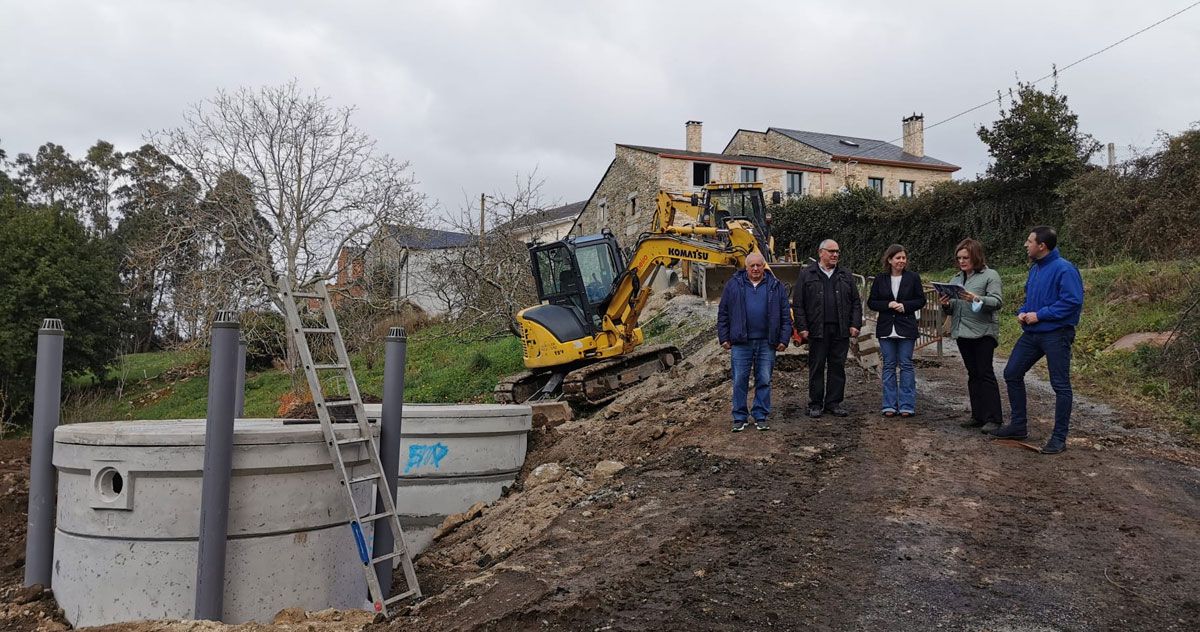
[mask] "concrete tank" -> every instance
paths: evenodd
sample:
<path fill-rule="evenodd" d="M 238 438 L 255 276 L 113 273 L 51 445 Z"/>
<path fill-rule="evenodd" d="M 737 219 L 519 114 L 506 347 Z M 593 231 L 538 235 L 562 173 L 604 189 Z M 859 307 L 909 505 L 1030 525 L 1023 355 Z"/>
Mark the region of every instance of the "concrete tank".
<path fill-rule="evenodd" d="M 512 484 L 525 459 L 528 433 L 532 423 L 532 411 L 529 406 L 488 404 L 476 405 L 435 405 L 405 404 L 403 411 L 402 441 L 399 478 L 396 485 L 397 508 L 410 550 L 415 555 L 429 546 L 438 527 L 446 516 L 464 511 L 477 502 L 491 502 L 499 498 L 503 487 Z M 381 404 L 365 404 L 368 419 L 379 419 Z"/>
<path fill-rule="evenodd" d="M 53 577 L 55 595 L 68 620 L 77 627 L 143 619 L 189 618 L 193 612 L 205 420 L 97 422 L 60 426 L 55 433 L 54 464 L 58 471 L 57 522 Z M 343 495 L 318 424 L 285 424 L 280 420 L 246 419 L 236 421 L 226 571 L 225 622 L 267 621 L 285 607 L 358 609 L 366 604 L 366 588 L 351 531 L 345 523 Z M 527 405 L 405 405 L 397 499 L 410 551 L 416 553 L 427 547 L 444 516 L 499 498 L 502 487 L 512 483 L 524 460 L 532 416 Z M 373 498 L 373 487 L 356 485 L 356 501 L 365 509 Z M 366 463 L 365 453 L 346 450 L 348 463 Z M 380 405 L 367 405 L 368 417 L 378 418 Z M 347 436 L 356 429 L 348 425 L 337 432 Z"/>
<path fill-rule="evenodd" d="M 59 476 L 53 580 L 54 593 L 68 620 L 76 627 L 142 619 L 190 618 L 193 613 L 205 420 L 189 420 L 90 423 L 61 426 L 55 432 L 54 462 Z M 318 425 L 285 425 L 279 420 L 238 420 L 235 429 L 224 606 L 226 622 L 268 620 L 282 608 L 297 606 L 310 609 L 362 607 L 365 602 L 365 584 L 351 532 L 345 523 L 343 494 Z M 373 500 L 373 487 L 359 485 L 355 500 L 367 508 Z M 366 463 L 365 451 L 346 450 L 348 463 Z M 337 432 L 351 437 L 353 426 Z"/>

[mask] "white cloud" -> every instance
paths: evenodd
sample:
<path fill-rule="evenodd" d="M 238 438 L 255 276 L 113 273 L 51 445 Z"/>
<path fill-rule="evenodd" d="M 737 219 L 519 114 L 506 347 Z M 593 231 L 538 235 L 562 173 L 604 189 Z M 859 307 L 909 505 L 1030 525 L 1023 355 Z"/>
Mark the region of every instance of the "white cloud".
<path fill-rule="evenodd" d="M 78 156 L 99 137 L 131 149 L 151 130 L 176 125 L 185 107 L 222 89 L 282 83 L 294 78 L 340 105 L 357 105 L 357 122 L 391 155 L 410 161 L 425 190 L 449 213 L 480 192 L 511 188 L 514 175 L 538 169 L 550 198 L 565 202 L 586 198 L 610 161 L 615 141 L 681 147 L 684 120 L 705 121 L 705 149 L 718 152 L 736 129 L 780 126 L 889 139 L 899 136 L 901 116 L 918 110 L 932 123 L 980 102 L 1014 83 L 1015 74 L 1032 80 L 1182 8 L 1178 2 L 1013 2 L 1000 5 L 954 2 L 895 3 L 875 0 L 850 4 L 745 2 L 735 7 L 717 2 L 384 2 L 142 2 L 10 2 L 0 32 L 6 51 L 0 58 L 0 145 L 11 154 L 33 151 L 47 140 L 62 144 Z M 1197 120 L 1194 105 L 1200 92 L 1190 60 L 1200 58 L 1200 7 L 1063 74 L 1060 82 L 1085 130 L 1120 147 L 1149 145 L 1158 130 L 1176 131 Z M 973 130 L 996 117 L 992 105 L 927 132 L 928 153 L 960 165 L 967 177 L 986 168 L 987 154 Z"/>

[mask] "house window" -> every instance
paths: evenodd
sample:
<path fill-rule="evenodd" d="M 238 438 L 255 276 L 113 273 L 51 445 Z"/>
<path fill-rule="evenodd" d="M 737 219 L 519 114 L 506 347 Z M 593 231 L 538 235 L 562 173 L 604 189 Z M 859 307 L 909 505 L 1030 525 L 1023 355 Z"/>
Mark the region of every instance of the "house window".
<path fill-rule="evenodd" d="M 699 162 L 693 164 L 693 179 L 692 186 L 699 187 L 706 185 L 710 180 L 710 163 L 697 163 Z"/>
<path fill-rule="evenodd" d="M 786 193 L 790 196 L 797 196 L 802 194 L 803 190 L 803 172 L 787 172 L 786 177 Z"/>
<path fill-rule="evenodd" d="M 874 190 L 882 196 L 884 192 L 884 178 L 868 177 L 868 186 Z"/>
<path fill-rule="evenodd" d="M 740 167 L 740 182 L 746 183 L 758 181 L 758 169 L 753 167 Z"/>
<path fill-rule="evenodd" d="M 901 197 L 913 197 L 915 190 L 915 181 L 900 180 L 901 190 Z"/>

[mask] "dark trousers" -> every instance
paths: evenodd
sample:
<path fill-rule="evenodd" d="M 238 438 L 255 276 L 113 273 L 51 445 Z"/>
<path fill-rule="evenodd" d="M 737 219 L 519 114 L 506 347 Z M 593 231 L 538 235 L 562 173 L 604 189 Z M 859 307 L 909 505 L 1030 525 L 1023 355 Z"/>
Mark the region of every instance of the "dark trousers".
<path fill-rule="evenodd" d="M 846 382 L 845 365 L 850 344 L 849 332 L 841 330 L 836 324 L 824 324 L 823 337 L 809 337 L 809 407 L 833 408 L 843 402 Z"/>
<path fill-rule="evenodd" d="M 1042 356 L 1046 357 L 1051 386 L 1055 394 L 1055 418 L 1053 438 L 1066 441 L 1073 402 L 1073 393 L 1070 381 L 1071 348 L 1075 337 L 1075 327 L 1065 327 L 1049 332 L 1026 332 L 1021 335 L 1014 347 L 1004 371 L 1011 409 L 1010 423 L 1017 428 L 1025 428 L 1027 423 L 1026 396 L 1024 376 Z"/>
<path fill-rule="evenodd" d="M 1003 422 L 1002 406 L 998 385 L 993 366 L 994 352 L 997 345 L 997 340 L 989 335 L 978 338 L 957 338 L 957 344 L 967 372 L 968 378 L 967 382 L 970 401 L 972 419 L 981 422 L 993 422 L 999 424 Z"/>

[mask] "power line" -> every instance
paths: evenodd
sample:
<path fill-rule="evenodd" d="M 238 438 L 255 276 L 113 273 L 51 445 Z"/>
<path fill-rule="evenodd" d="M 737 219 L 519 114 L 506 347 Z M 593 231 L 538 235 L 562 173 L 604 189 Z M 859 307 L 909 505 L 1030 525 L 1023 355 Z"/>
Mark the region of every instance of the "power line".
<path fill-rule="evenodd" d="M 1060 69 L 1056 69 L 1046 75 L 1032 81 L 1029 85 L 1035 85 L 1105 52 L 1170 20 L 1193 8 L 1200 5 L 1199 0 L 1162 19 L 1104 47 L 1073 62 Z M 990 97 L 987 101 L 924 127 L 923 130 L 928 130 L 961 117 L 991 104 L 997 100 Z M 856 151 L 846 157 L 860 156 L 879 147 L 891 144 L 904 139 L 906 135 L 889 141 L 881 141 L 875 145 Z"/>

